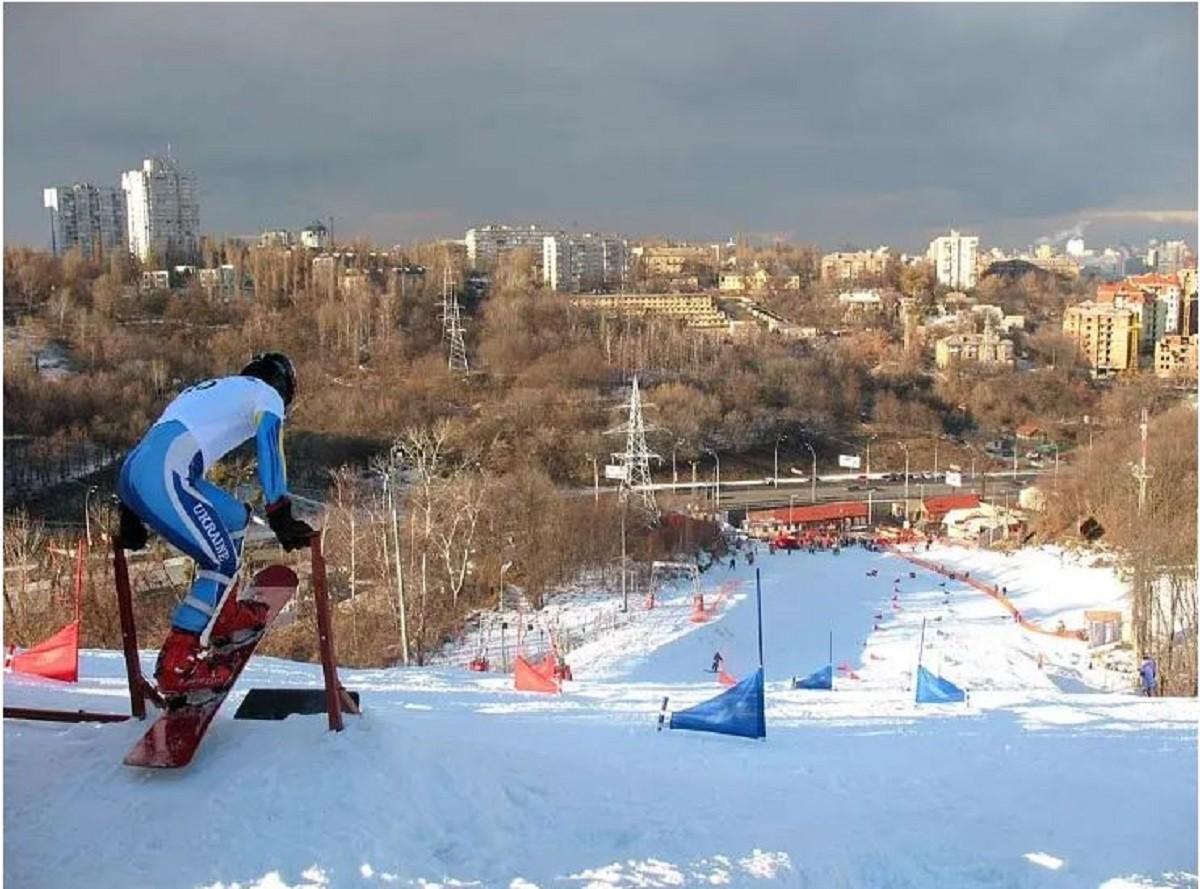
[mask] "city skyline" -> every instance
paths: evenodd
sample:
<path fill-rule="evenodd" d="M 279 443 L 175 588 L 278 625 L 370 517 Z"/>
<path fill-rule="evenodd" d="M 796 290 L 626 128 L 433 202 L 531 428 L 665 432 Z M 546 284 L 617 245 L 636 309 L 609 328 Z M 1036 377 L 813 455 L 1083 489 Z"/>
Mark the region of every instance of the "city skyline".
<path fill-rule="evenodd" d="M 339 236 L 365 235 L 383 244 L 447 236 L 490 221 L 539 223 L 547 227 L 714 240 L 738 233 L 816 243 L 824 247 L 889 245 L 915 253 L 951 227 L 1009 249 L 1081 229 L 1090 245 L 1178 237 L 1196 241 L 1196 7 L 724 7 L 601 7 L 238 7 L 237 26 L 199 6 L 27 6 L 5 9 L 5 240 L 48 247 L 42 188 L 79 181 L 108 186 L 141 158 L 172 150 L 197 178 L 205 232 L 244 235 L 333 216 Z M 355 46 L 353 58 L 329 46 Z"/>

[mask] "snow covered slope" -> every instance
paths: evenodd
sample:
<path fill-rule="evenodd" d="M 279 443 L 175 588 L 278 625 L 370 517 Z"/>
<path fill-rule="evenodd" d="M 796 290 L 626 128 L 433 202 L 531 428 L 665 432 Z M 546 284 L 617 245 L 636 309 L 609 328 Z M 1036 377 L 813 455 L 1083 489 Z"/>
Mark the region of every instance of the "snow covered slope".
<path fill-rule="evenodd" d="M 179 773 L 143 773 L 119 765 L 143 725 L 63 725 L 5 722 L 5 875 L 12 886 L 172 887 L 597 886 L 1009 886 L 1196 885 L 1196 701 L 1137 699 L 1114 677 L 1088 671 L 1081 643 L 1030 634 L 980 592 L 919 570 L 894 556 L 851 549 L 839 554 L 761 554 L 768 715 L 766 741 L 653 730 L 657 707 L 665 694 L 675 709 L 705 699 L 720 690 L 706 670 L 718 649 L 738 676 L 757 662 L 753 569 L 711 569 L 705 585 L 742 584 L 707 624 L 690 622 L 690 592 L 681 586 L 617 630 L 571 653 L 576 680 L 561 697 L 516 693 L 508 676 L 451 668 L 342 671 L 344 682 L 362 693 L 365 713 L 338 736 L 325 732 L 323 717 L 294 717 L 282 723 L 235 722 L 236 690 L 189 769 Z M 1054 620 L 1061 610 L 1097 606 L 1058 573 L 1075 569 L 1033 550 L 987 565 L 982 553 L 938 552 L 938 561 L 969 560 L 972 576 L 994 576 Z M 88 652 L 77 688 L 6 675 L 5 703 L 121 711 L 127 704 L 119 654 Z M 911 687 L 922 618 L 926 623 L 924 663 L 971 691 L 970 704 L 915 708 Z M 265 658 L 250 662 L 239 688 L 320 684 L 318 668 Z M 833 692 L 792 691 L 788 680 L 825 664 L 830 629 L 840 673 Z"/>

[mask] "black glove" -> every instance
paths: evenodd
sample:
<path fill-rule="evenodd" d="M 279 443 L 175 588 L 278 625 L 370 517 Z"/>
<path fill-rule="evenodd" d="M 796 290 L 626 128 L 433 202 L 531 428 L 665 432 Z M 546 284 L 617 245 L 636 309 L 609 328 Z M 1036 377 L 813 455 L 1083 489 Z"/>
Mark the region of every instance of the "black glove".
<path fill-rule="evenodd" d="M 305 522 L 295 518 L 292 514 L 291 500 L 284 496 L 266 508 L 268 524 L 285 551 L 291 551 L 308 546 L 315 533 L 314 529 Z"/>
<path fill-rule="evenodd" d="M 144 549 L 148 542 L 148 530 L 138 515 L 123 502 L 119 502 L 119 527 L 117 537 L 119 545 L 126 550 L 136 551 Z"/>

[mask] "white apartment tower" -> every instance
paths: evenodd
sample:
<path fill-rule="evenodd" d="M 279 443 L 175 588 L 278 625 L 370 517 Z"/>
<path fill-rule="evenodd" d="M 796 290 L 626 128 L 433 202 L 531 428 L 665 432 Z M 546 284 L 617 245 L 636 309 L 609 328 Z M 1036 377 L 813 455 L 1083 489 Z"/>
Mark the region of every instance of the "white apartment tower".
<path fill-rule="evenodd" d="M 122 174 L 122 186 L 126 198 L 129 250 L 145 262 L 153 255 L 161 264 L 192 260 L 198 252 L 199 216 L 196 182 L 194 175 L 179 168 L 172 158 L 146 158 L 141 169 Z"/>
<path fill-rule="evenodd" d="M 45 188 L 43 192 L 44 205 L 50 212 L 52 253 L 59 256 L 76 247 L 88 256 L 101 257 L 116 249 L 124 249 L 126 241 L 126 207 L 124 194 L 120 188 L 78 183 L 73 185 Z"/>
<path fill-rule="evenodd" d="M 957 290 L 973 289 L 977 284 L 976 269 L 979 241 L 978 236 L 965 236 L 952 229 L 949 234 L 933 239 L 928 250 L 928 258 L 934 265 L 937 279 L 939 283 Z"/>

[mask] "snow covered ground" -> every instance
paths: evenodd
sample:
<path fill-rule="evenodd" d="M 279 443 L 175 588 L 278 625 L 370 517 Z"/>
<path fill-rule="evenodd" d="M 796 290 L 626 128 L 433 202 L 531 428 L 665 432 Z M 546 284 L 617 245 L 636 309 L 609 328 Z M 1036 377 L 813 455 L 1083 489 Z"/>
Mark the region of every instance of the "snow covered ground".
<path fill-rule="evenodd" d="M 663 695 L 675 710 L 719 692 L 707 668 L 718 649 L 739 678 L 757 665 L 753 568 L 714 568 L 704 578 L 706 587 L 739 582 L 711 622 L 691 623 L 689 589 L 666 591 L 655 608 L 571 652 L 575 680 L 561 697 L 517 693 L 508 675 L 471 673 L 459 667 L 342 671 L 345 684 L 361 692 L 366 712 L 338 736 L 324 732 L 324 717 L 296 717 L 277 723 L 235 721 L 236 691 L 187 771 L 142 773 L 119 763 L 144 726 L 134 723 L 72 726 L 6 721 L 4 735 L 5 877 L 19 887 L 288 887 L 481 886 L 489 887 L 830 886 L 1197 886 L 1197 701 L 1136 698 L 1123 674 L 1089 668 L 1083 643 L 1030 633 L 987 596 L 889 555 L 852 549 L 835 554 L 760 555 L 768 709 L 765 741 L 653 729 Z M 1112 602 L 1124 590 L 1107 569 L 1089 569 L 1036 549 L 1011 556 L 937 548 L 927 557 L 1005 586 L 1021 610 L 1051 623 Z M 5 704 L 115 710 L 127 707 L 119 654 L 87 652 L 76 688 L 6 675 Z M 968 705 L 914 706 L 911 687 L 922 620 L 926 623 L 923 663 L 971 691 Z M 252 662 L 238 688 L 320 684 L 318 668 L 265 658 Z M 830 631 L 838 674 L 833 692 L 792 691 L 789 679 L 825 665 Z"/>

